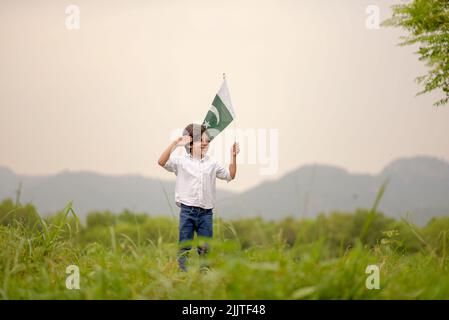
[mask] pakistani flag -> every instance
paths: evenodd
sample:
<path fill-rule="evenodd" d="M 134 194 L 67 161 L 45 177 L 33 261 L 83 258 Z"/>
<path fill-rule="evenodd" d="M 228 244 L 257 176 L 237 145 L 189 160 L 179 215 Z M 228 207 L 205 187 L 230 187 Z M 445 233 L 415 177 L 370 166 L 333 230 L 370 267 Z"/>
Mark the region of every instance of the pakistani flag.
<path fill-rule="evenodd" d="M 216 95 L 212 103 L 212 105 L 205 118 L 203 124 L 207 129 L 207 133 L 212 141 L 217 135 L 221 132 L 235 119 L 235 114 L 232 105 L 226 81 L 224 77 L 222 85 L 219 91 Z"/>

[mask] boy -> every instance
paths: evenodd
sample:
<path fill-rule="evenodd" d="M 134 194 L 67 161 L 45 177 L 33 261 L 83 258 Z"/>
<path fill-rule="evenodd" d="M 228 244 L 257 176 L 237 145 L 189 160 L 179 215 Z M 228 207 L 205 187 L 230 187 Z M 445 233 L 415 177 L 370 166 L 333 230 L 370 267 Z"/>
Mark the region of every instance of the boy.
<path fill-rule="evenodd" d="M 206 155 L 209 145 L 210 140 L 205 126 L 196 124 L 190 124 L 183 130 L 183 136 L 178 138 L 169 145 L 159 158 L 158 164 L 170 172 L 174 172 L 176 176 L 175 199 L 177 205 L 181 208 L 179 226 L 179 237 L 180 249 L 178 253 L 178 260 L 179 266 L 182 271 L 186 271 L 186 256 L 191 247 L 182 243 L 193 241 L 195 230 L 198 237 L 211 238 L 213 234 L 213 214 L 212 210 L 215 205 L 215 194 L 216 178 L 228 181 L 234 180 L 236 173 L 236 156 L 239 151 L 238 143 L 234 143 L 231 150 L 231 163 L 228 168 L 223 167 L 216 161 L 210 158 Z M 179 146 L 184 146 L 187 152 L 184 156 L 178 157 L 170 157 L 171 153 Z M 198 247 L 198 252 L 201 256 L 207 253 L 207 243 Z"/>

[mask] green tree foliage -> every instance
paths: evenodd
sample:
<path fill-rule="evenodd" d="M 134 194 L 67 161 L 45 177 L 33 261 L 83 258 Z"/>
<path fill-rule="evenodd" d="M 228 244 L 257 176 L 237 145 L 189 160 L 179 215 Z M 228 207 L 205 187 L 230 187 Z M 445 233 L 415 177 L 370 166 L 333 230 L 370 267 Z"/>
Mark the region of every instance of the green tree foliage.
<path fill-rule="evenodd" d="M 111 212 L 107 211 L 103 211 L 99 212 L 92 212 L 87 215 L 86 223 L 88 228 L 92 228 L 100 226 L 111 226 L 115 224 L 116 222 L 116 216 L 111 213 Z"/>
<path fill-rule="evenodd" d="M 387 26 L 403 27 L 409 34 L 402 38 L 402 45 L 406 45 L 419 44 L 419 49 L 417 52 L 420 60 L 426 62 L 430 70 L 427 75 L 417 77 L 417 82 L 423 85 L 423 90 L 417 94 L 427 93 L 439 88 L 443 91 L 445 97 L 435 103 L 436 106 L 445 105 L 449 100 L 449 0 L 413 0 L 412 2 L 393 6 L 393 16 L 383 23 Z"/>
<path fill-rule="evenodd" d="M 436 218 L 430 221 L 426 227 L 411 226 L 403 222 L 385 216 L 379 212 L 373 212 L 367 209 L 359 209 L 354 212 L 342 212 L 334 211 L 327 214 L 321 213 L 314 219 L 296 219 L 291 217 L 276 221 L 265 220 L 260 217 L 233 220 L 229 221 L 216 218 L 214 225 L 214 234 L 217 239 L 237 241 L 241 249 L 247 249 L 253 247 L 268 247 L 276 243 L 281 244 L 287 248 L 300 247 L 306 247 L 322 242 L 328 257 L 340 255 L 356 245 L 357 241 L 370 249 L 383 241 L 390 243 L 394 249 L 409 252 L 416 252 L 422 249 L 423 242 L 419 237 L 423 238 L 440 252 L 446 244 L 442 239 L 449 237 L 449 226 L 447 218 Z M 59 238 L 69 239 L 73 237 L 79 244 L 87 244 L 96 242 L 106 246 L 111 246 L 111 236 L 116 240 L 127 239 L 134 244 L 138 245 L 146 243 L 169 242 L 177 243 L 178 221 L 170 217 L 162 216 L 149 216 L 143 213 L 134 213 L 126 209 L 118 214 L 107 211 L 95 211 L 88 214 L 84 225 L 79 225 L 77 218 L 62 211 L 46 217 L 42 220 L 32 204 L 16 206 L 11 199 L 7 199 L 0 203 L 0 223 L 6 226 L 18 224 L 26 229 L 40 231 L 48 225 L 60 226 Z M 367 232 L 363 231 L 369 219 L 369 225 Z"/>
<path fill-rule="evenodd" d="M 35 208 L 32 204 L 27 204 L 23 205 L 14 203 L 11 199 L 4 199 L 0 204 L 0 225 L 9 225 L 15 223 L 24 224 L 26 227 L 31 228 L 37 225 L 40 220 L 40 217 Z"/>
<path fill-rule="evenodd" d="M 429 245 L 436 250 L 438 254 L 446 255 L 449 251 L 449 217 L 445 216 L 447 217 L 442 217 L 434 218 L 430 221 L 424 229 L 422 233 L 424 238 L 428 241 Z"/>

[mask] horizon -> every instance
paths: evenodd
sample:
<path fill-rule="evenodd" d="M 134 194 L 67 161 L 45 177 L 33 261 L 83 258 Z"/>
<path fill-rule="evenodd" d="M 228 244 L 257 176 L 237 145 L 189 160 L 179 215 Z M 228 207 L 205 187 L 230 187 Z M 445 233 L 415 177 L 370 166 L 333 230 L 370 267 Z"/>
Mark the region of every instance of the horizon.
<path fill-rule="evenodd" d="M 350 175 L 362 175 L 374 177 L 381 174 L 390 165 L 399 161 L 409 161 L 421 159 L 422 160 L 435 160 L 443 163 L 449 166 L 449 160 L 445 158 L 422 154 L 417 154 L 417 155 L 406 157 L 399 157 L 387 163 L 378 171 L 374 173 L 355 171 L 338 165 L 327 163 L 308 163 L 302 164 L 285 172 L 281 175 L 271 179 L 266 179 L 248 187 L 242 190 L 233 191 L 234 187 L 226 188 L 227 184 L 221 183 L 217 183 L 217 189 L 236 194 L 241 192 L 245 192 L 257 187 L 267 182 L 275 182 L 301 169 L 314 166 L 334 168 L 340 170 L 341 170 Z M 149 176 L 139 173 L 124 173 L 122 174 L 106 173 L 89 170 L 75 170 L 65 169 L 54 173 L 46 174 L 25 174 L 19 173 L 4 165 L 0 164 L 0 168 L 2 168 L 10 171 L 15 175 L 21 177 L 50 177 L 68 173 L 73 174 L 82 174 L 82 173 L 95 175 L 105 177 L 119 178 L 126 177 L 137 177 L 164 182 L 169 182 L 173 183 L 177 180 L 173 177 L 167 178 L 160 178 L 153 176 Z"/>

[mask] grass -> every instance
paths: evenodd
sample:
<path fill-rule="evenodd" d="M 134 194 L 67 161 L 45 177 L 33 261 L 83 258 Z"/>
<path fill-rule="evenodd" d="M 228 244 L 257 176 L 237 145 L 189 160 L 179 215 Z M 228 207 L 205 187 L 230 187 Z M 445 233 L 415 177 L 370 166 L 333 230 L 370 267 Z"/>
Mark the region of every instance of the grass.
<path fill-rule="evenodd" d="M 428 227 L 421 229 L 406 221 L 395 221 L 376 212 L 376 208 L 363 212 L 322 215 L 313 220 L 273 222 L 256 219 L 229 221 L 216 219 L 214 239 L 210 241 L 211 250 L 205 262 L 212 267 L 206 272 L 200 271 L 200 260 L 193 249 L 190 255 L 188 272 L 180 272 L 177 265 L 176 220 L 172 218 L 147 217 L 126 212 L 120 215 L 101 213 L 91 215 L 86 226 L 80 224 L 69 203 L 66 208 L 54 216 L 44 219 L 33 214 L 35 223 L 31 224 L 31 218 L 21 219 L 10 217 L 24 208 L 22 207 L 12 213 L 10 208 L 5 211 L 10 220 L 0 226 L 0 299 L 7 299 L 404 299 L 447 299 L 449 295 L 448 259 L 446 251 L 448 239 L 449 219 L 445 218 L 430 223 Z M 368 265 L 377 265 L 380 269 L 380 290 L 368 290 L 365 285 L 368 276 L 365 272 Z M 66 268 L 71 265 L 79 266 L 80 273 L 80 290 L 66 289 Z"/>

